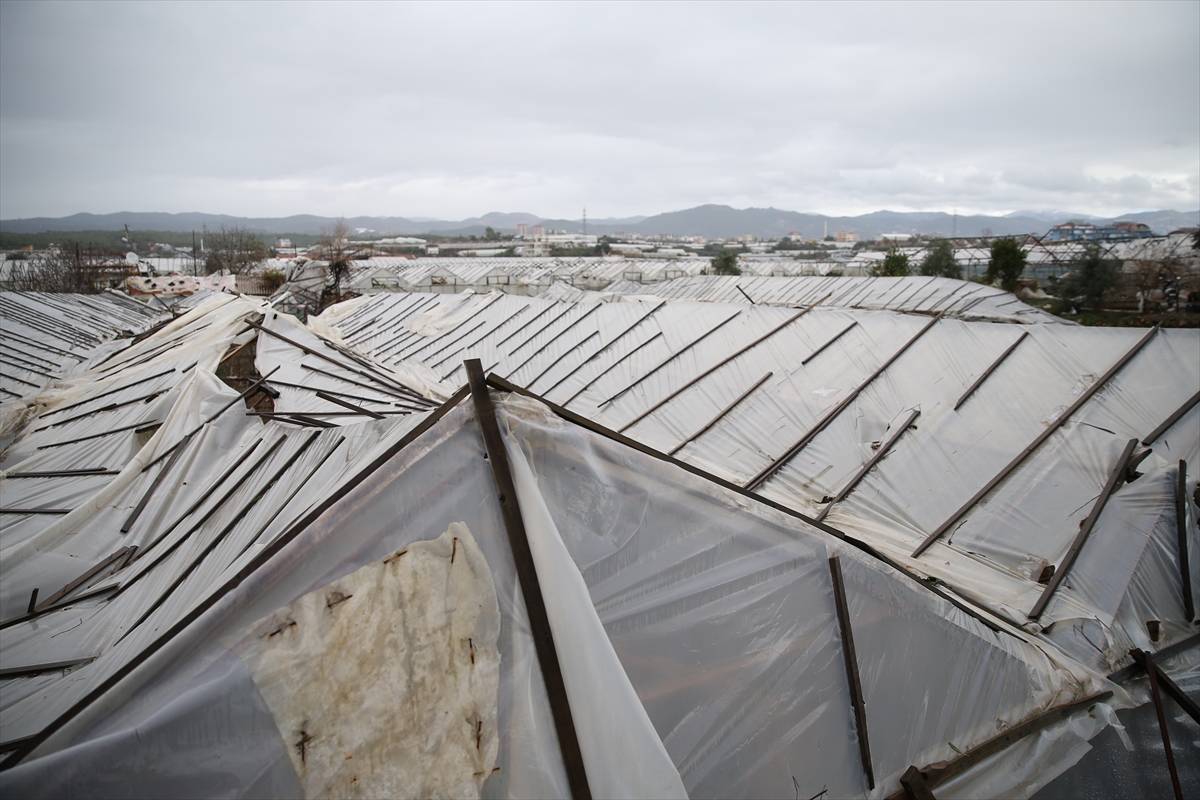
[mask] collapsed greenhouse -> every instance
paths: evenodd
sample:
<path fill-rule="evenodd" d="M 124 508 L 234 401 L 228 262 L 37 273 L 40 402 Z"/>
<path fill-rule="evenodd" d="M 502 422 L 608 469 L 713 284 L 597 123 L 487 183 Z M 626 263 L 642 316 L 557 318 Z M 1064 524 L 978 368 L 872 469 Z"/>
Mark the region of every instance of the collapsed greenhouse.
<path fill-rule="evenodd" d="M 199 293 L 166 315 L 121 298 L 5 294 L 0 447 L 0 785 L 7 796 L 229 796 L 980 797 L 1114 793 L 1113 768 L 1147 794 L 1198 790 L 1197 483 L 1200 465 L 1200 331 L 1087 328 L 1052 322 L 961 281 L 909 286 L 852 279 L 758 279 L 744 300 L 683 280 L 678 299 L 609 293 L 604 302 L 491 294 L 391 293 L 344 302 L 304 325 L 259 300 Z"/>

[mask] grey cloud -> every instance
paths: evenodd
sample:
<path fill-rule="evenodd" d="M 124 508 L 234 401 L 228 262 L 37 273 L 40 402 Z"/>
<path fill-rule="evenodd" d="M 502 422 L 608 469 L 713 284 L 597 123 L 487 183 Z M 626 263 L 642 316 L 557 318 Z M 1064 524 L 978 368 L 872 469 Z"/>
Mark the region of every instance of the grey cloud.
<path fill-rule="evenodd" d="M 903 206 L 948 209 L 960 204 L 993 211 L 1071 203 L 1082 212 L 1119 213 L 1111 204 L 1196 206 L 1200 134 L 1200 16 L 1194 3 L 1072 5 L 962 4 L 497 5 L 493 4 L 4 4 L 0 4 L 0 209 L 4 217 L 134 208 L 256 214 L 355 213 L 464 217 L 492 210 L 528 210 L 552 216 L 576 216 L 584 203 L 603 216 L 648 213 L 710 202 L 841 212 Z"/>

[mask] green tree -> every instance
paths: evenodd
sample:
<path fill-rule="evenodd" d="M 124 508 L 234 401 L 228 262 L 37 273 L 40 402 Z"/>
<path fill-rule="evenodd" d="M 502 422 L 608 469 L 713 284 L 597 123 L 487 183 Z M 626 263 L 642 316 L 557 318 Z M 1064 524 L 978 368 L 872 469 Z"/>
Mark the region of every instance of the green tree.
<path fill-rule="evenodd" d="M 870 272 L 871 277 L 902 277 L 912 274 L 908 256 L 900 252 L 899 248 L 893 245 L 888 251 L 881 263 L 871 267 Z"/>
<path fill-rule="evenodd" d="M 492 227 L 488 226 L 485 231 L 485 239 L 490 241 L 498 239 L 498 234 Z"/>
<path fill-rule="evenodd" d="M 1015 292 L 1018 287 L 1018 280 L 1023 272 L 1026 264 L 1026 254 L 1016 240 L 1010 236 L 993 241 L 986 276 L 987 282 L 993 283 L 999 279 L 1001 288 L 1006 291 Z"/>
<path fill-rule="evenodd" d="M 1071 270 L 1059 280 L 1057 288 L 1063 305 L 1070 305 L 1073 301 L 1080 300 L 1093 309 L 1099 308 L 1105 294 L 1114 287 L 1121 273 L 1122 266 L 1119 260 L 1106 257 L 1099 243 L 1095 242 L 1087 242 L 1081 254 L 1071 263 Z"/>
<path fill-rule="evenodd" d="M 927 276 L 938 276 L 956 279 L 962 279 L 962 269 L 955 257 L 952 244 L 948 239 L 938 238 L 931 243 L 928 249 L 927 254 L 920 267 L 920 274 Z"/>
<path fill-rule="evenodd" d="M 711 265 L 713 273 L 719 275 L 741 275 L 742 271 L 737 265 L 737 257 L 736 253 L 730 250 L 724 250 L 711 260 Z"/>

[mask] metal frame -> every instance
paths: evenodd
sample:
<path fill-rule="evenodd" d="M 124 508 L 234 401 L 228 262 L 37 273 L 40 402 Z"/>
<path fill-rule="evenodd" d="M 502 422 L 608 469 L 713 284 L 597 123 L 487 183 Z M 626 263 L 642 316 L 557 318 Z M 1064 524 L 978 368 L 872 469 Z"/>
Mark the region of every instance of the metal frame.
<path fill-rule="evenodd" d="M 678 444 L 666 455 L 673 456 L 686 445 L 700 437 L 747 398 L 772 376 L 774 372 L 768 372 L 703 426 Z"/>
<path fill-rule="evenodd" d="M 1024 331 L 971 385 L 960 397 L 952 409 L 957 411 L 990 376 L 1029 335 L 1029 331 Z"/>
<path fill-rule="evenodd" d="M 178 636 L 214 605 L 249 579 L 268 561 L 318 518 L 355 488 L 359 483 L 432 427 L 467 396 L 469 389 L 465 386 L 417 426 L 338 488 L 246 563 L 243 568 L 199 602 L 173 625 L 87 694 L 36 734 L 8 744 L 13 753 L 0 764 L 0 772 L 9 769 L 22 761 L 57 731 L 110 691 L 124 679 Z"/>
<path fill-rule="evenodd" d="M 905 420 L 880 447 L 869 460 L 822 510 L 816 518 L 819 522 L 825 518 L 834 505 L 845 499 L 858 485 L 865 477 L 888 453 L 901 436 L 907 431 L 914 421 L 921 413 L 919 409 L 912 409 Z"/>
<path fill-rule="evenodd" d="M 782 468 L 824 430 L 877 378 L 906 352 L 943 317 L 940 314 L 934 317 L 909 339 L 863 382 L 829 412 L 797 442 L 786 450 L 782 455 L 746 482 L 744 486 L 749 491 L 756 490 Z"/>
<path fill-rule="evenodd" d="M 471 394 L 498 494 L 498 498 L 531 628 L 558 740 L 572 795 L 576 798 L 591 798 L 591 793 L 544 599 L 525 528 L 504 444 L 480 361 L 474 358 L 465 362 Z"/>
<path fill-rule="evenodd" d="M 1187 487 L 1186 460 L 1180 459 L 1178 463 L 1175 492 L 1176 528 L 1181 579 L 1186 621 L 1190 623 L 1195 620 L 1195 611 L 1192 590 L 1187 537 Z"/>
<path fill-rule="evenodd" d="M 730 322 L 741 314 L 740 310 L 708 330 L 695 340 L 670 356 L 652 369 L 644 374 L 628 386 L 600 403 L 598 407 L 611 403 L 648 379 L 653 375 L 673 361 L 694 348 L 707 338 Z"/>
<path fill-rule="evenodd" d="M 976 746 L 954 759 L 929 765 L 918 770 L 926 786 L 931 789 L 966 771 L 983 760 L 1027 737 L 1034 734 L 1084 708 L 1107 699 L 1113 692 L 1106 691 L 1073 702 L 1058 706 L 1035 716 Z M 904 789 L 889 796 L 888 800 L 906 800 Z"/>
<path fill-rule="evenodd" d="M 618 432 L 624 432 L 699 382 L 754 348 L 805 315 L 822 301 L 803 309 L 772 329 L 695 377 L 619 429 Z"/>
<path fill-rule="evenodd" d="M 997 486 L 1031 454 L 1054 434 L 1061 427 L 1097 392 L 1149 343 L 1158 330 L 1157 326 L 1152 329 L 1128 351 L 1102 376 L 1078 397 L 1074 403 L 1043 431 L 1023 450 L 949 518 L 923 540 L 911 554 L 913 558 L 918 557 L 974 507 L 981 500 Z"/>
<path fill-rule="evenodd" d="M 1031 620 L 1037 620 L 1043 613 L 1052 597 L 1073 565 L 1101 514 L 1108 500 L 1124 478 L 1128 464 L 1138 443 L 1138 439 L 1130 439 L 1111 470 L 1105 485 L 1063 559 L 1033 608 L 1028 615 Z"/>
<path fill-rule="evenodd" d="M 875 789 L 875 781 L 870 752 L 865 704 L 858 666 L 852 626 L 843 576 L 838 555 L 832 555 L 829 559 L 829 564 L 835 600 L 835 605 L 842 644 L 842 650 L 856 726 L 856 730 L 862 764 L 868 783 L 869 789 Z"/>

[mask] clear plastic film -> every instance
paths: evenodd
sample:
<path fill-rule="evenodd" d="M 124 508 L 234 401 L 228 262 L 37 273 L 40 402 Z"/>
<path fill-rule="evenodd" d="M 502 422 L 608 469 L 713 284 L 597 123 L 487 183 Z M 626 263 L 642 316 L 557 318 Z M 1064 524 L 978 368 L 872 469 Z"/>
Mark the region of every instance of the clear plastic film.
<path fill-rule="evenodd" d="M 864 689 L 877 795 L 897 790 L 899 775 L 910 765 L 946 759 L 1050 707 L 1090 694 L 1098 687 L 1088 673 L 1018 637 L 996 633 L 915 583 L 803 523 L 560 421 L 534 402 L 510 397 L 502 408 L 535 478 L 541 499 L 587 584 L 595 608 L 626 673 L 679 772 L 690 796 L 754 796 L 792 793 L 854 796 L 868 793 L 857 747 L 828 559 L 834 553 L 842 562 Z"/>

